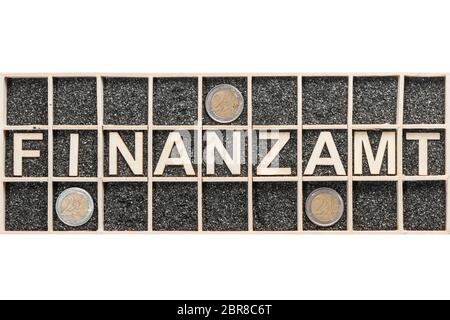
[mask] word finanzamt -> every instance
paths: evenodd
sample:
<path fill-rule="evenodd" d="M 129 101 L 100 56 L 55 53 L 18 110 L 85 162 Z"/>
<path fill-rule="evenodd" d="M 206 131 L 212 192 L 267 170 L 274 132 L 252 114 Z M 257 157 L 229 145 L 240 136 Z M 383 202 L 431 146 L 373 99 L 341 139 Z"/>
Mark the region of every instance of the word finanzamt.
<path fill-rule="evenodd" d="M 395 131 L 381 131 L 381 137 L 377 146 L 372 144 L 369 139 L 368 131 L 353 131 L 353 174 L 363 174 L 363 161 L 367 164 L 371 175 L 379 175 L 384 161 L 387 165 L 387 174 L 395 175 L 397 171 L 396 164 L 396 142 L 398 138 Z M 215 164 L 220 161 L 225 164 L 233 175 L 239 175 L 241 171 L 241 165 L 243 161 L 243 131 L 232 131 L 232 150 L 226 147 L 216 131 L 205 131 L 204 161 L 207 175 L 215 174 Z M 111 176 L 118 175 L 118 154 L 122 156 L 134 175 L 144 175 L 144 132 L 135 132 L 134 155 L 130 150 L 118 132 L 111 131 L 105 133 L 109 139 L 109 152 L 104 156 L 108 158 L 109 167 L 108 171 Z M 278 166 L 276 160 L 291 138 L 291 132 L 275 131 L 257 131 L 256 136 L 256 144 L 264 140 L 269 146 L 264 156 L 256 164 L 256 176 L 282 176 L 291 174 L 292 168 Z M 195 176 L 195 172 L 190 153 L 183 140 L 182 134 L 178 131 L 172 131 L 168 136 L 153 173 L 156 177 L 162 175 L 167 167 L 174 166 L 182 166 L 187 176 Z M 302 175 L 313 175 L 318 166 L 329 166 L 333 167 L 337 175 L 346 175 L 346 171 L 335 143 L 332 131 L 321 131 L 316 141 L 312 152 Z M 26 141 L 38 141 L 44 138 L 42 133 L 23 133 L 13 132 L 13 176 L 22 176 L 23 158 L 40 158 L 40 150 L 28 150 L 22 145 Z M 444 139 L 439 132 L 406 132 L 405 140 L 415 140 L 418 144 L 418 150 L 417 154 L 419 175 L 428 175 L 428 141 Z M 69 176 L 78 176 L 78 165 L 80 137 L 78 133 L 70 133 Z"/>

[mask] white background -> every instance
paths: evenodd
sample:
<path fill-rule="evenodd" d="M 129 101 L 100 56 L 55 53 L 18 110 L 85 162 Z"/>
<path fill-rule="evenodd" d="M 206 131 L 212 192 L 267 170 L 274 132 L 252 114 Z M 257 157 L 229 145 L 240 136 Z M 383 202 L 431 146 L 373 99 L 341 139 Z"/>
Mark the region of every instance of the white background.
<path fill-rule="evenodd" d="M 88 0 L 66 1 L 0 0 L 0 72 L 330 72 L 450 72 L 450 21 L 448 1 L 322 1 L 244 1 L 240 0 L 212 1 L 99 1 Z M 0 298 L 295 298 L 450 298 L 450 236 L 313 235 L 307 236 L 277 235 L 115 235 L 99 236 L 1 235 L 0 240 Z"/>

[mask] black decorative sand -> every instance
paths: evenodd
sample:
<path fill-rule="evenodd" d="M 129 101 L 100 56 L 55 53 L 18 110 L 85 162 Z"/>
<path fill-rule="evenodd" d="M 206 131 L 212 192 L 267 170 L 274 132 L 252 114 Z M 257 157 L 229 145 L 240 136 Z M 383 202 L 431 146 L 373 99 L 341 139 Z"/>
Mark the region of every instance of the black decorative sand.
<path fill-rule="evenodd" d="M 194 125 L 198 120 L 198 78 L 155 78 L 153 85 L 153 123 L 156 125 Z"/>
<path fill-rule="evenodd" d="M 359 231 L 382 230 L 397 230 L 397 190 L 395 181 L 391 182 L 353 182 L 353 229 Z"/>
<path fill-rule="evenodd" d="M 303 77 L 302 82 L 302 106 L 303 124 L 347 124 L 348 95 L 348 77 Z"/>
<path fill-rule="evenodd" d="M 104 124 L 117 125 L 144 125 L 148 124 L 148 78 L 104 78 Z"/>
<path fill-rule="evenodd" d="M 48 201 L 47 194 L 48 187 L 46 182 L 40 183 L 31 183 L 5 183 L 5 231 L 47 231 L 48 225 L 47 205 Z"/>
<path fill-rule="evenodd" d="M 248 231 L 248 206 L 247 183 L 203 183 L 203 231 Z"/>
<path fill-rule="evenodd" d="M 354 77 L 353 84 L 353 124 L 395 124 L 397 119 L 397 106 L 398 84 L 398 77 Z"/>
<path fill-rule="evenodd" d="M 158 231 L 194 231 L 198 230 L 198 222 L 197 211 L 198 205 L 197 197 L 197 183 L 181 183 L 153 183 L 153 230 Z"/>
<path fill-rule="evenodd" d="M 410 182 L 404 182 L 403 187 L 404 226 L 405 230 L 445 230 L 445 220 L 446 192 L 445 181 L 412 181 Z"/>
<path fill-rule="evenodd" d="M 93 125 L 97 124 L 97 87 L 96 78 L 54 78 L 54 99 L 53 103 L 54 121 L 53 119 L 55 125 Z"/>
<path fill-rule="evenodd" d="M 404 100 L 404 118 L 403 122 L 406 124 L 441 124 L 445 122 L 445 78 L 441 77 L 431 78 L 409 77 L 405 77 Z"/>
<path fill-rule="evenodd" d="M 254 77 L 252 81 L 252 96 L 253 124 L 258 125 L 297 125 L 297 77 Z"/>
<path fill-rule="evenodd" d="M 47 78 L 32 78 L 28 79 L 17 78 L 13 79 L 7 79 L 7 125 L 44 125 L 48 124 L 48 83 Z"/>
<path fill-rule="evenodd" d="M 104 227 L 105 231 L 144 231 L 148 230 L 148 184 L 139 182 L 116 182 L 112 183 L 104 183 Z"/>
<path fill-rule="evenodd" d="M 253 184 L 253 207 L 254 231 L 293 231 L 297 230 L 297 182 L 258 182 Z"/>

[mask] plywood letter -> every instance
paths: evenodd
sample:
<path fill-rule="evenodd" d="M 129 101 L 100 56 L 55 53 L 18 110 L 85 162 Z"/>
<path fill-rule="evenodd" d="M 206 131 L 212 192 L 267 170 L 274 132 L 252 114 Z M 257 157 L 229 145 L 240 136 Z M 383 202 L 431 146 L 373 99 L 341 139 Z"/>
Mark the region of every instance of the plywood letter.
<path fill-rule="evenodd" d="M 257 175 L 269 176 L 278 175 L 291 175 L 291 168 L 269 168 L 270 165 L 279 154 L 284 147 L 290 139 L 290 132 L 275 132 L 259 131 L 259 139 L 268 140 L 278 140 L 272 148 L 261 161 L 257 168 Z"/>
<path fill-rule="evenodd" d="M 440 133 L 436 132 L 406 132 L 406 140 L 417 140 L 419 143 L 418 151 L 419 155 L 418 154 L 419 170 L 419 175 L 423 176 L 428 174 L 428 140 L 440 140 Z"/>
<path fill-rule="evenodd" d="M 304 175 L 311 175 L 314 173 L 316 166 L 334 166 L 337 175 L 346 175 L 345 170 L 341 160 L 331 133 L 326 131 L 325 132 L 321 132 L 319 136 L 308 163 L 305 170 Z M 322 152 L 325 146 L 326 146 L 331 157 L 321 157 Z"/>
<path fill-rule="evenodd" d="M 135 175 L 143 175 L 143 132 L 135 132 L 135 156 L 133 157 L 128 148 L 125 144 L 118 132 L 110 132 L 109 137 L 109 175 L 117 175 L 117 160 L 118 156 L 117 151 L 119 151 L 132 171 Z"/>
<path fill-rule="evenodd" d="M 154 173 L 156 175 L 162 175 L 166 166 L 183 166 L 186 174 L 191 176 L 196 175 L 189 156 L 181 136 L 179 132 L 171 132 L 168 137 L 159 160 Z M 171 158 L 171 152 L 175 145 L 180 156 L 176 158 Z"/>
<path fill-rule="evenodd" d="M 356 131 L 354 134 L 354 174 L 363 174 L 363 150 L 364 148 L 370 172 L 370 174 L 375 175 L 380 174 L 384 156 L 387 148 L 387 164 L 388 174 L 392 175 L 396 173 L 396 158 L 395 154 L 396 150 L 396 145 L 395 132 L 392 131 L 382 132 L 376 156 L 374 157 L 367 131 Z"/>
<path fill-rule="evenodd" d="M 79 134 L 77 133 L 71 133 L 70 136 L 70 145 L 69 166 L 69 176 L 78 176 L 78 172 L 79 146 Z"/>
<path fill-rule="evenodd" d="M 212 131 L 206 131 L 206 168 L 207 174 L 211 174 L 211 175 L 215 173 L 215 149 L 221 158 L 229 169 L 233 175 L 240 175 L 241 171 L 241 163 L 240 159 L 241 153 L 241 132 L 237 131 L 233 131 L 233 157 L 231 157 L 216 132 Z"/>
<path fill-rule="evenodd" d="M 22 159 L 25 158 L 40 158 L 40 150 L 23 150 L 23 140 L 34 141 L 38 141 L 43 140 L 43 133 L 13 133 L 13 172 L 14 176 L 22 176 L 22 170 L 23 166 Z"/>

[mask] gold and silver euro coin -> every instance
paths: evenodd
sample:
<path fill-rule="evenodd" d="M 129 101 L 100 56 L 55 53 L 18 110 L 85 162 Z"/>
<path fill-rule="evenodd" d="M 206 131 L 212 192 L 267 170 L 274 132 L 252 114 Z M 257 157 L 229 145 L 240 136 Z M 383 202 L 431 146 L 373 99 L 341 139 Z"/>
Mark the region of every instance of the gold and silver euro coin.
<path fill-rule="evenodd" d="M 94 209 L 94 204 L 93 200 L 91 196 L 86 190 L 79 188 L 74 187 L 64 190 L 58 197 L 56 203 L 56 212 L 60 220 L 65 224 L 72 227 L 76 227 L 81 226 L 85 224 L 91 219 Z"/>
<path fill-rule="evenodd" d="M 319 188 L 311 192 L 306 201 L 305 207 L 308 218 L 315 224 L 322 227 L 328 227 L 333 225 L 338 222 L 341 218 L 343 214 L 344 208 L 344 203 L 342 197 L 334 189 L 328 188 Z"/>
<path fill-rule="evenodd" d="M 232 122 L 238 118 L 241 114 L 243 110 L 244 106 L 244 101 L 243 97 L 241 93 L 238 89 L 231 85 L 227 84 L 222 84 L 215 87 L 208 92 L 205 103 L 207 114 L 215 121 L 221 123 L 228 123 Z"/>

